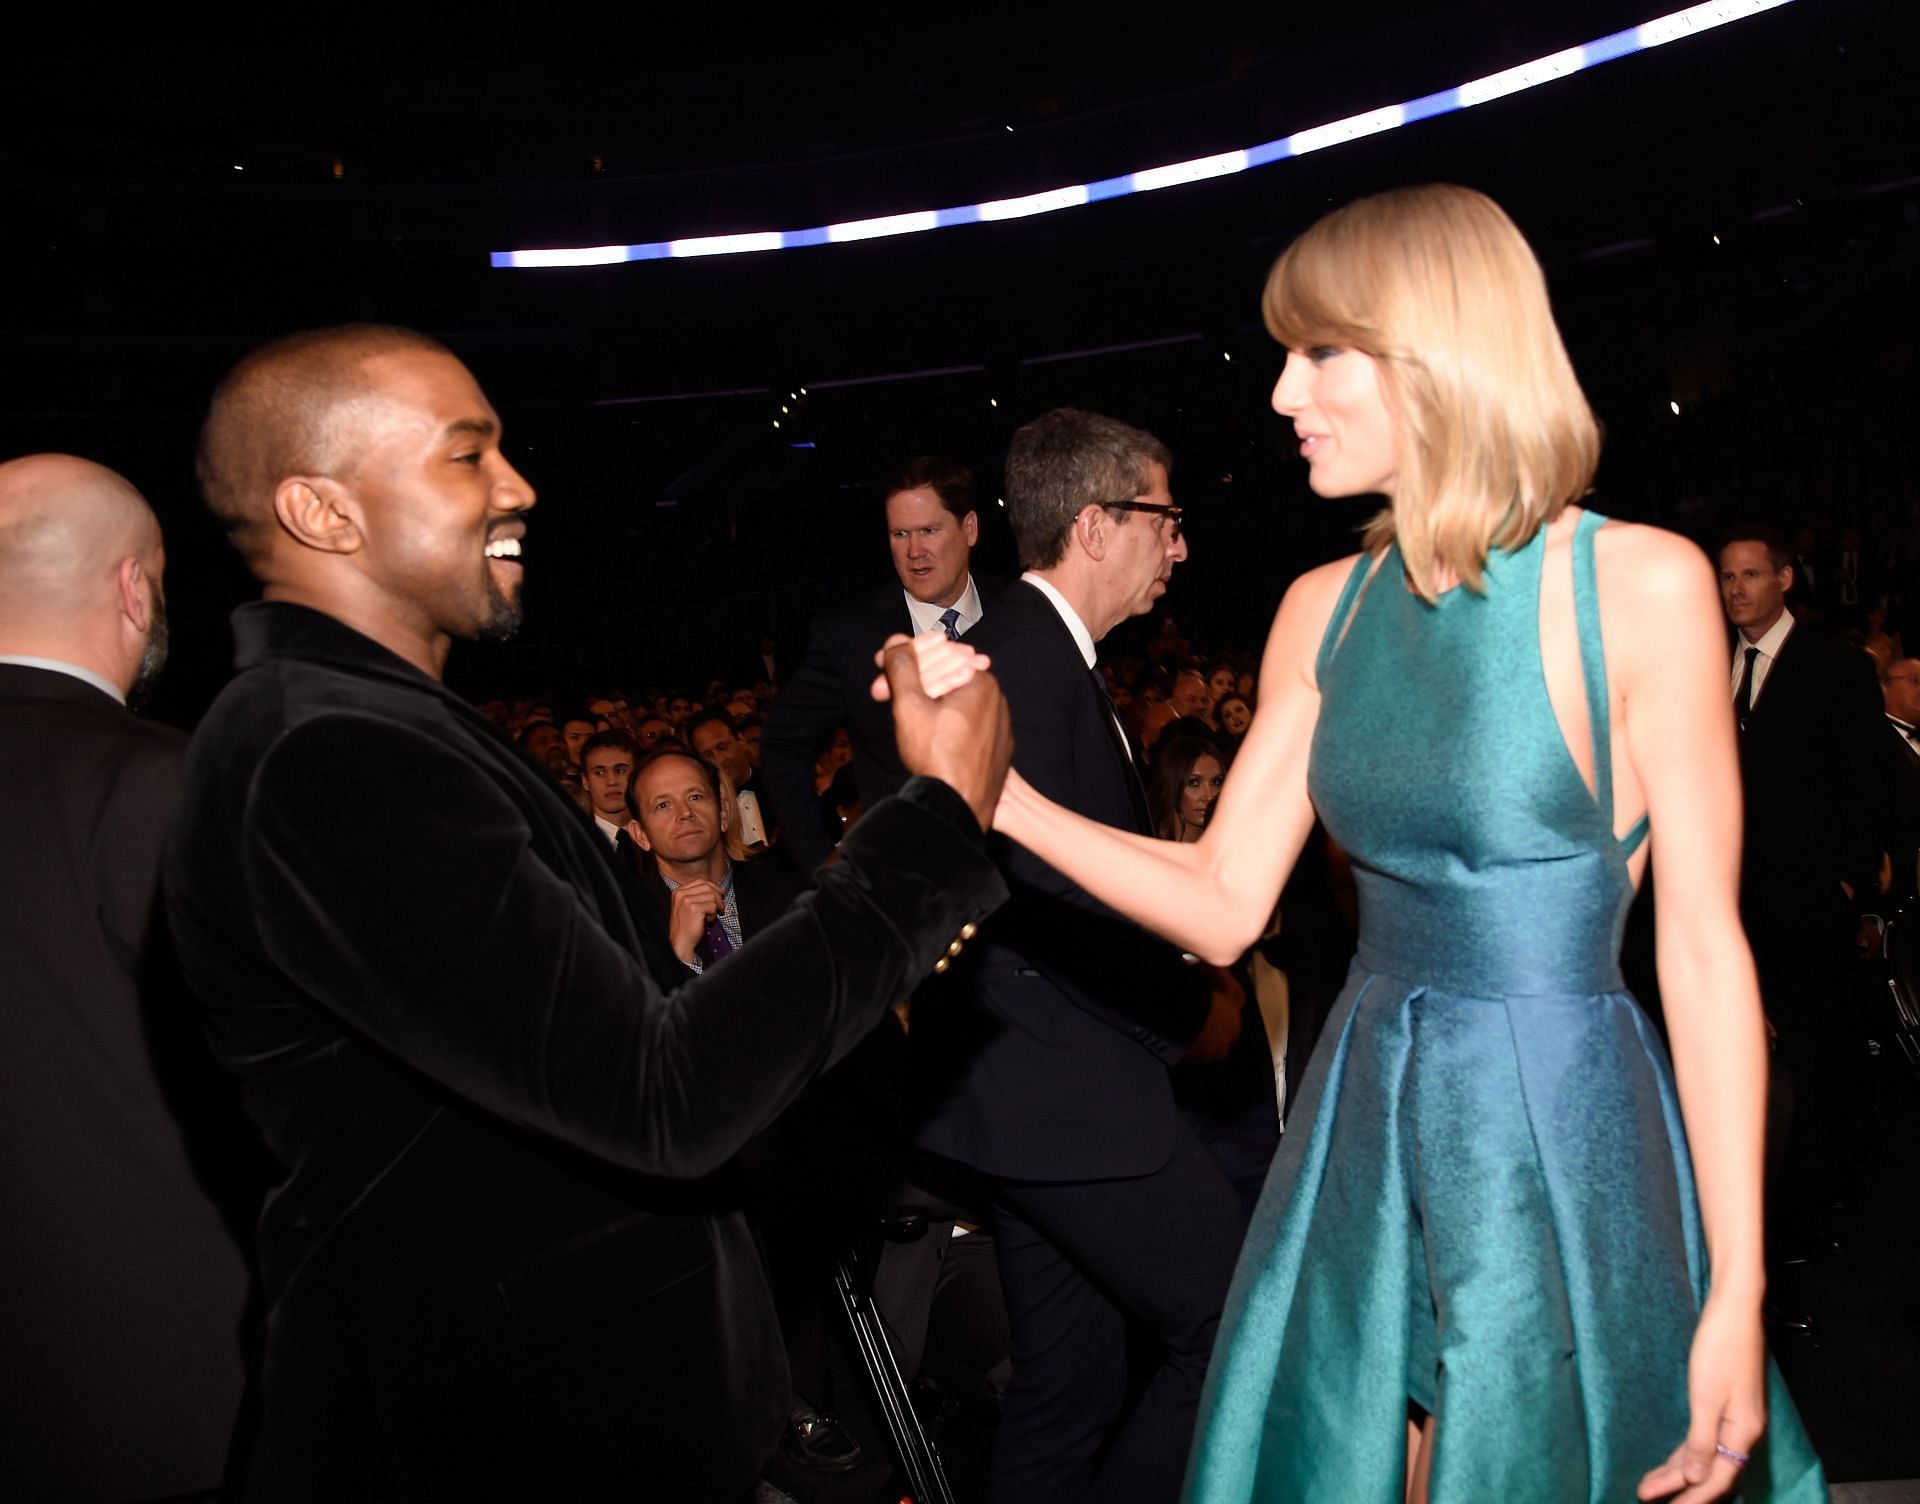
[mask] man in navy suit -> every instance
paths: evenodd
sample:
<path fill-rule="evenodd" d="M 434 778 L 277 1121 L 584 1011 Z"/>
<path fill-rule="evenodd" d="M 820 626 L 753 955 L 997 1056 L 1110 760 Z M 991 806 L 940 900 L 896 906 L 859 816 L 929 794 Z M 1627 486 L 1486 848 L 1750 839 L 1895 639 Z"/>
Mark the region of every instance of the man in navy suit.
<path fill-rule="evenodd" d="M 1238 1000 L 1213 998 L 1206 975 L 1172 947 L 1114 914 L 1015 844 L 995 840 L 1013 898 L 971 951 L 969 1006 L 916 1017 L 915 1039 L 946 1070 L 921 1145 L 991 1177 L 1014 1360 L 991 1468 L 996 1504 L 1087 1499 L 1172 1500 L 1178 1492 L 1208 1358 L 1244 1228 L 1232 1186 L 1176 1107 L 1167 1067 L 1182 1058 L 1220 1058 L 1239 1030 Z M 1121 621 L 1149 610 L 1188 549 L 1169 490 L 1170 454 L 1154 437 L 1097 414 L 1058 409 L 1018 431 L 1007 456 L 1007 506 L 1025 572 L 965 640 L 989 655 L 1014 717 L 1015 765 L 1041 793 L 1095 820 L 1148 833 L 1145 792 L 1095 666 L 1095 643 Z M 1152 1351 L 1154 1368 L 1129 1382 L 1128 1359 Z"/>
<path fill-rule="evenodd" d="M 895 749 L 889 708 L 870 699 L 875 653 L 889 634 L 942 631 L 956 638 L 979 622 L 995 593 L 992 584 L 975 580 L 969 563 L 980 532 L 970 468 L 950 459 L 920 455 L 891 471 L 881 486 L 890 548 L 896 579 L 860 603 L 815 625 L 802 667 L 782 689 L 764 725 L 762 779 L 795 867 L 809 873 L 831 852 L 840 832 L 829 827 L 813 783 L 814 758 L 839 726 L 850 732 L 856 781 L 864 808 L 898 789 L 906 777 Z"/>

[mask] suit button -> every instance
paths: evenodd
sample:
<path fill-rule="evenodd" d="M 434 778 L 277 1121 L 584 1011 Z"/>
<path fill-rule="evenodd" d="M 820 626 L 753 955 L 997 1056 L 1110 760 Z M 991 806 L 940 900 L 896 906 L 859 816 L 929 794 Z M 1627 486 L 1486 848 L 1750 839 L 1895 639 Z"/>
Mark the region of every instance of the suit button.
<path fill-rule="evenodd" d="M 962 940 L 972 940 L 978 932 L 978 925 L 972 921 L 963 925 L 959 933 Z"/>
<path fill-rule="evenodd" d="M 960 939 L 956 939 L 950 943 L 947 952 L 948 957 L 956 957 L 963 951 L 963 943 Z"/>
<path fill-rule="evenodd" d="M 952 959 L 948 956 L 942 956 L 934 965 L 933 970 L 935 974 L 944 974 L 950 967 Z"/>

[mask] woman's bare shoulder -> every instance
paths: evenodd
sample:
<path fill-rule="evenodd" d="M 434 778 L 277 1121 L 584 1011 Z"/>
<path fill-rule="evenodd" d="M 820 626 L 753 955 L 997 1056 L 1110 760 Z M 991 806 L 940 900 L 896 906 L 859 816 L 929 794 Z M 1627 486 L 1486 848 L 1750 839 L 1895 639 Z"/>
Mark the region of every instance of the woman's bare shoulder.
<path fill-rule="evenodd" d="M 1717 593 L 1717 577 L 1712 562 L 1699 545 L 1677 533 L 1652 525 L 1610 520 L 1594 534 L 1596 568 L 1603 594 L 1626 603 L 1650 604 L 1696 599 L 1703 593 Z"/>
<path fill-rule="evenodd" d="M 1269 676 L 1284 665 L 1291 677 L 1313 686 L 1313 665 L 1341 594 L 1362 556 L 1356 553 L 1317 566 L 1296 577 L 1284 593 L 1269 636 L 1262 676 L 1262 694 L 1278 686 L 1279 680 Z"/>

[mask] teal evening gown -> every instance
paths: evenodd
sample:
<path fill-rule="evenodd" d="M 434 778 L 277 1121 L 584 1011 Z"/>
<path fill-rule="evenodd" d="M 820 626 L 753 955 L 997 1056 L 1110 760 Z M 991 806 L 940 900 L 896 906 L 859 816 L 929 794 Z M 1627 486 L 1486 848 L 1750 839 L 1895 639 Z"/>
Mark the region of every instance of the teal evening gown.
<path fill-rule="evenodd" d="M 1653 1027 L 1623 985 L 1617 955 L 1632 891 L 1626 862 L 1646 830 L 1614 836 L 1606 682 L 1594 583 L 1593 534 L 1604 519 L 1588 512 L 1574 533 L 1574 593 L 1597 771 L 1591 793 L 1568 752 L 1547 694 L 1537 631 L 1544 536 L 1488 560 L 1484 594 L 1457 587 L 1429 606 L 1406 587 L 1397 549 L 1357 564 L 1334 612 L 1317 664 L 1322 704 L 1308 771 L 1312 798 L 1334 840 L 1350 855 L 1362 899 L 1359 953 L 1309 1069 L 1241 1257 L 1211 1368 L 1187 1484 L 1192 1504 L 1398 1504 L 1404 1491 L 1409 1400 L 1436 1417 L 1431 1504 L 1632 1500 L 1641 1475 L 1663 1462 L 1688 1429 L 1687 1357 L 1709 1270 L 1671 1067 Z M 1743 1478 L 1743 1500 L 1825 1500 L 1821 1467 L 1770 1362 L 1770 1427 Z"/>

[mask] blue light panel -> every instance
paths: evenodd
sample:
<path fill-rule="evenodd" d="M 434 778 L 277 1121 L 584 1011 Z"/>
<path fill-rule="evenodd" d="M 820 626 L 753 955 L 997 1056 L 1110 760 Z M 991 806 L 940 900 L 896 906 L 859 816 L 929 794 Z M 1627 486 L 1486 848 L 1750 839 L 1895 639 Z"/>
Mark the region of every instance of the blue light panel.
<path fill-rule="evenodd" d="M 1558 80 L 1606 62 L 1678 40 L 1787 4 L 1791 0 L 1708 0 L 1632 28 L 1401 104 L 1389 105 L 1251 147 L 1014 198 L 942 209 L 913 211 L 806 229 L 727 234 L 627 245 L 491 252 L 491 266 L 498 268 L 586 267 L 633 261 L 752 253 L 919 233 L 953 226 L 1015 219 L 1229 175 L 1477 105 Z"/>

